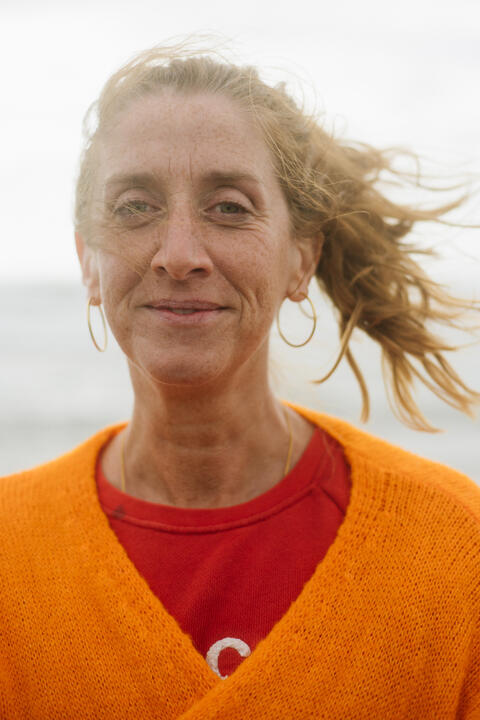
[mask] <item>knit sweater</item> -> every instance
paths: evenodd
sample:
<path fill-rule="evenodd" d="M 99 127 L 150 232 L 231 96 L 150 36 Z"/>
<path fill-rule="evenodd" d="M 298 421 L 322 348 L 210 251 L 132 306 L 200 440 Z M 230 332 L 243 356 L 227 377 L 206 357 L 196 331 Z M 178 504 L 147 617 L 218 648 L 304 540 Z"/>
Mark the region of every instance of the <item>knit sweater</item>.
<path fill-rule="evenodd" d="M 468 478 L 444 466 L 414 456 L 334 418 L 297 408 L 304 416 L 338 439 L 351 466 L 352 494 L 345 518 L 331 547 L 282 619 L 226 681 L 216 676 L 134 567 L 109 525 L 96 495 L 95 464 L 100 449 L 122 426 L 105 429 L 73 451 L 46 465 L 0 480 L 0 719 L 5 720 L 171 720 L 312 718 L 330 720 L 470 720 L 480 719 L 480 489 Z"/>

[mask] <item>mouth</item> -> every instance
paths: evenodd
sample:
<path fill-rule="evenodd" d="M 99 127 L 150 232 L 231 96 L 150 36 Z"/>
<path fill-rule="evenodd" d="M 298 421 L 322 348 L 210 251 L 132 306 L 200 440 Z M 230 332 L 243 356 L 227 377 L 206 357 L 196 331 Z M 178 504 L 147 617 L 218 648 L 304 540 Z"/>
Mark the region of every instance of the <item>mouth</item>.
<path fill-rule="evenodd" d="M 201 310 L 197 309 L 186 308 L 182 309 L 178 309 L 166 307 L 155 307 L 154 309 L 160 310 L 164 310 L 178 315 L 190 315 L 195 313 L 202 312 Z"/>
<path fill-rule="evenodd" d="M 225 309 L 224 307 L 214 303 L 196 300 L 181 301 L 175 300 L 163 300 L 158 302 L 152 303 L 146 306 L 159 310 L 163 310 L 175 313 L 176 314 L 191 314 L 197 312 L 211 311 Z"/>
<path fill-rule="evenodd" d="M 156 312 L 156 315 L 166 320 L 176 318 L 179 322 L 181 318 L 185 320 L 194 318 L 196 321 L 205 320 L 219 315 L 219 313 L 227 308 L 216 303 L 198 300 L 188 300 L 182 301 L 166 299 L 145 305 L 147 308 Z"/>

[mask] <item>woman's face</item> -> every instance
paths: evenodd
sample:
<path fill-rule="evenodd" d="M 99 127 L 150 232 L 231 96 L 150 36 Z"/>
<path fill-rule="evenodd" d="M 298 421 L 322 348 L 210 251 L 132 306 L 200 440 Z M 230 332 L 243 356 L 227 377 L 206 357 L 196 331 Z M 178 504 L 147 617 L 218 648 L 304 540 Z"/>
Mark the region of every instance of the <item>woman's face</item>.
<path fill-rule="evenodd" d="M 183 95 L 166 91 L 137 99 L 122 112 L 100 145 L 93 214 L 94 241 L 100 243 L 100 250 L 94 251 L 77 235 L 77 243 L 90 296 L 102 301 L 112 332 L 133 366 L 140 367 L 159 383 L 186 385 L 220 382 L 240 369 L 267 372 L 268 334 L 279 305 L 287 295 L 297 298 L 306 291 L 318 257 L 312 242 L 297 242 L 290 236 L 288 208 L 273 169 L 270 153 L 258 129 L 242 109 L 226 97 L 210 94 Z"/>

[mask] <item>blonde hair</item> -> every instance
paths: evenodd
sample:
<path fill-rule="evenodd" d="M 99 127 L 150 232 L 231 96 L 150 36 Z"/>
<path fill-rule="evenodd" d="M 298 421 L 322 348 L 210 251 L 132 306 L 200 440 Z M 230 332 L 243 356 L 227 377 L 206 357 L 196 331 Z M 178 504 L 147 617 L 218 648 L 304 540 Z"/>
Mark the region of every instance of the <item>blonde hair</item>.
<path fill-rule="evenodd" d="M 241 104 L 259 124 L 273 156 L 278 179 L 289 206 L 292 228 L 298 237 L 324 237 L 323 251 L 315 274 L 319 286 L 328 295 L 338 315 L 341 349 L 333 368 L 320 382 L 328 379 L 345 356 L 359 384 L 363 401 L 362 420 L 367 421 L 369 413 L 369 396 L 364 378 L 353 356 L 349 343 L 354 329 L 358 328 L 380 345 L 385 385 L 392 409 L 403 423 L 418 430 L 435 432 L 418 407 L 411 392 L 416 378 L 449 405 L 471 416 L 473 404 L 480 402 L 480 395 L 465 384 L 446 360 L 442 353 L 458 349 L 437 338 L 426 326 L 432 322 L 462 328 L 458 320 L 466 310 L 478 309 L 475 303 L 454 298 L 429 278 L 413 258 L 415 254 L 436 254 L 403 241 L 418 220 L 450 224 L 442 216 L 464 202 L 466 195 L 439 207 L 423 210 L 390 201 L 378 188 L 387 173 L 406 184 L 412 177 L 393 169 L 401 151 L 381 151 L 365 144 L 341 142 L 322 128 L 317 117 L 302 110 L 287 93 L 283 82 L 272 87 L 262 81 L 255 67 L 233 65 L 214 52 L 200 51 L 187 42 L 155 47 L 138 54 L 109 79 L 98 99 L 90 108 L 84 120 L 85 144 L 76 188 L 75 227 L 88 240 L 91 234 L 90 221 L 98 142 L 121 110 L 137 98 L 167 88 L 183 93 L 202 92 L 220 93 Z"/>

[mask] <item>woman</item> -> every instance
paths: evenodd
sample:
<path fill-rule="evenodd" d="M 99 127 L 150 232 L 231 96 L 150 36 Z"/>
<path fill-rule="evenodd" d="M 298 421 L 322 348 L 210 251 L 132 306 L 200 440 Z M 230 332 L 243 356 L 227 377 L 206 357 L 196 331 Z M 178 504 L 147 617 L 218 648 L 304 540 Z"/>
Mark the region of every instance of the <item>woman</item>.
<path fill-rule="evenodd" d="M 447 402 L 466 412 L 480 398 L 455 375 L 441 352 L 449 349 L 426 329 L 429 321 L 453 322 L 462 304 L 445 295 L 424 276 L 401 240 L 418 220 L 437 220 L 458 203 L 427 212 L 392 204 L 375 189 L 379 173 L 389 167 L 386 155 L 367 147 L 343 147 L 296 107 L 282 87 L 267 87 L 253 71 L 175 48 L 155 48 L 138 56 L 108 81 L 95 107 L 98 120 L 87 139 L 77 187 L 76 241 L 88 297 L 89 327 L 91 306 L 103 305 L 108 324 L 128 360 L 135 400 L 130 423 L 104 429 L 65 457 L 2 481 L 2 618 L 0 716 L 9 720 L 50 718 L 210 718 L 467 719 L 480 718 L 480 493 L 472 481 L 453 470 L 409 454 L 336 419 L 277 401 L 268 382 L 268 336 L 283 301 L 303 302 L 315 328 L 315 310 L 307 294 L 314 274 L 337 308 L 344 352 L 360 383 L 368 412 L 368 392 L 347 343 L 355 326 L 381 343 L 397 408 L 404 420 L 423 430 L 428 427 L 409 391 L 418 360 L 424 369 L 423 381 Z M 91 334 L 99 350 L 107 343 Z"/>

